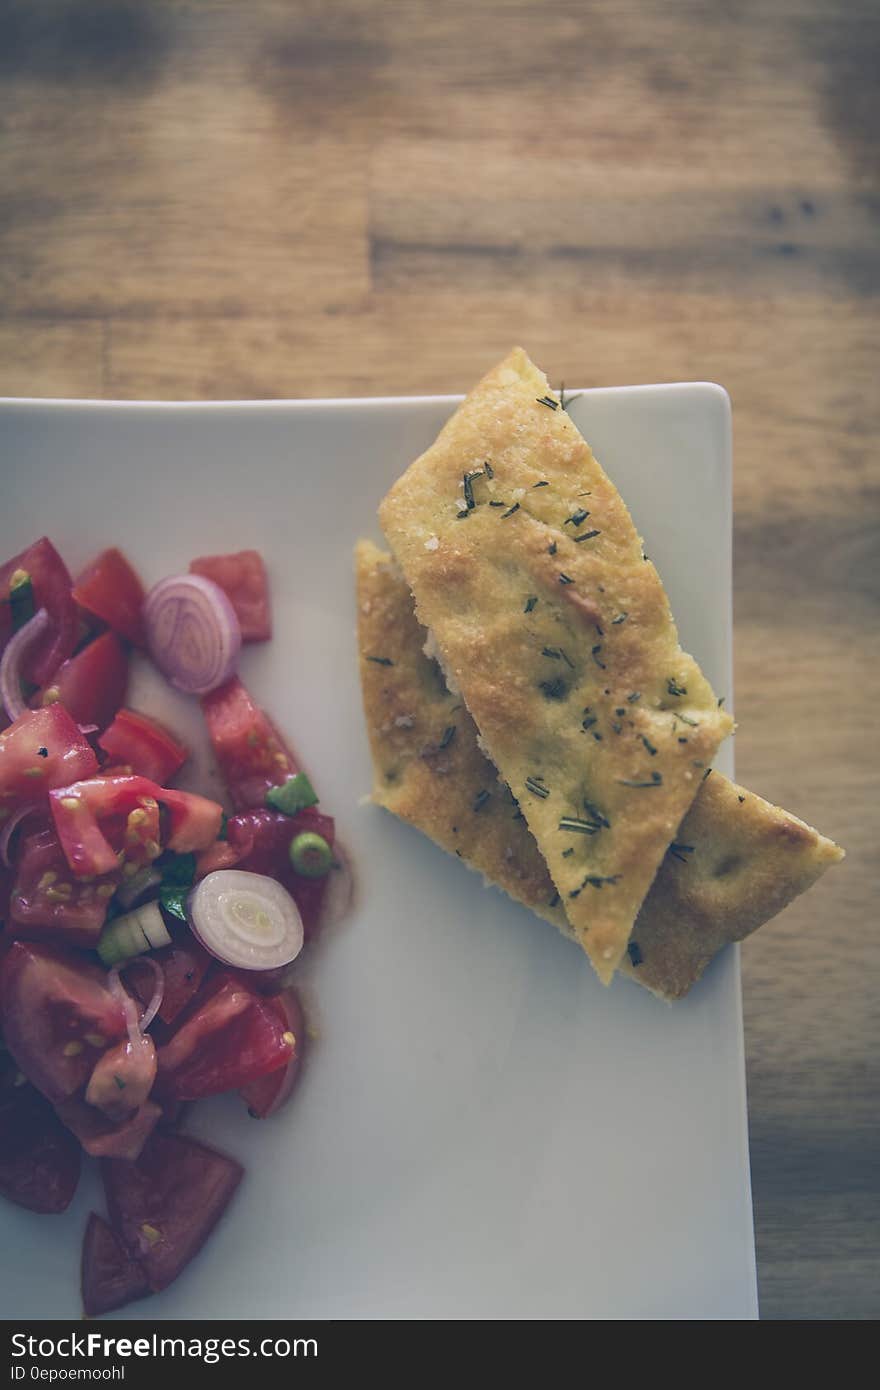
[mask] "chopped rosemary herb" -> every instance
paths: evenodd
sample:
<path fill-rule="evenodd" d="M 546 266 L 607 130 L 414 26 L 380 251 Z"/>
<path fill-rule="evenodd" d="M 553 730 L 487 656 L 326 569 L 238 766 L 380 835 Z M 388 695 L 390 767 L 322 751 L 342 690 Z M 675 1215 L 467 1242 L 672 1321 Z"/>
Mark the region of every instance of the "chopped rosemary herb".
<path fill-rule="evenodd" d="M 602 827 L 593 821 L 573 816 L 565 816 L 560 819 L 558 826 L 558 830 L 594 836 Z"/>
<path fill-rule="evenodd" d="M 601 643 L 594 645 L 591 649 L 591 655 L 597 666 L 601 669 L 606 669 L 606 665 L 599 658 L 598 654 L 602 649 Z"/>
<path fill-rule="evenodd" d="M 709 767 L 705 772 L 702 780 L 706 780 L 711 773 L 713 768 Z"/>
<path fill-rule="evenodd" d="M 622 624 L 626 619 L 629 613 L 623 612 L 611 620 L 613 625 L 617 625 Z"/>
<path fill-rule="evenodd" d="M 568 693 L 568 688 L 565 680 L 561 677 L 557 677 L 551 680 L 539 682 L 539 687 L 547 698 L 553 700 L 561 700 L 565 698 Z"/>
<path fill-rule="evenodd" d="M 499 500 L 492 500 L 488 503 L 490 507 L 500 508 L 501 507 L 506 507 L 506 502 Z"/>
<path fill-rule="evenodd" d="M 679 736 L 677 741 L 681 744 L 687 744 L 690 740 L 684 736 Z"/>
<path fill-rule="evenodd" d="M 592 737 L 593 735 L 594 740 L 599 741 L 603 741 L 603 735 L 599 732 L 594 731 Z"/>
<path fill-rule="evenodd" d="M 520 503 L 516 502 L 506 511 L 502 515 L 501 519 L 505 519 L 507 517 L 511 515 L 520 509 Z"/>
<path fill-rule="evenodd" d="M 593 875 L 588 875 L 583 882 L 582 887 L 589 885 L 589 886 L 600 890 L 605 883 L 613 885 L 620 879 L 621 874 L 607 876 Z"/>
<path fill-rule="evenodd" d="M 687 688 L 678 685 L 673 676 L 667 680 L 667 689 L 669 694 L 674 697 L 680 697 L 687 694 Z"/>
<path fill-rule="evenodd" d="M 452 725 L 446 728 L 439 744 L 439 749 L 442 750 L 449 746 L 455 736 L 457 726 Z"/>
<path fill-rule="evenodd" d="M 39 747 L 37 750 L 37 755 L 43 758 L 48 758 L 48 749 L 45 747 Z"/>
<path fill-rule="evenodd" d="M 366 659 L 371 662 L 384 666 L 393 666 L 393 661 L 386 657 L 368 656 Z"/>
<path fill-rule="evenodd" d="M 579 543 L 598 536 L 601 532 L 597 529 L 593 529 L 574 537 L 574 542 Z"/>
<path fill-rule="evenodd" d="M 589 817 L 594 820 L 599 828 L 611 828 L 610 823 L 601 811 L 584 797 L 583 805 Z"/>
<path fill-rule="evenodd" d="M 541 480 L 533 484 L 533 490 L 543 487 L 549 486 L 548 480 Z"/>
<path fill-rule="evenodd" d="M 614 733 L 619 735 L 622 731 L 622 725 L 616 721 L 612 721 L 611 727 Z"/>
<path fill-rule="evenodd" d="M 726 697 L 723 696 L 717 699 L 717 707 L 720 708 L 724 705 Z"/>
<path fill-rule="evenodd" d="M 631 965 L 636 968 L 643 962 L 643 958 L 641 950 L 637 942 L 632 940 L 628 942 L 627 951 Z"/>
<path fill-rule="evenodd" d="M 465 519 L 470 516 L 470 511 L 466 508 L 457 513 L 456 519 Z"/>
<path fill-rule="evenodd" d="M 530 613 L 535 607 L 538 601 L 538 597 L 534 595 L 531 595 L 527 597 L 524 609 L 524 613 Z"/>
<path fill-rule="evenodd" d="M 467 511 L 473 510 L 476 504 L 473 491 L 473 483 L 475 479 L 484 476 L 484 469 L 475 469 L 465 473 L 463 477 L 463 488 L 466 506 Z"/>
<path fill-rule="evenodd" d="M 543 778 L 531 776 L 526 779 L 525 784 L 526 788 L 534 794 L 545 800 L 550 794 L 549 789 L 543 783 Z"/>
<path fill-rule="evenodd" d="M 478 813 L 490 798 L 491 793 L 487 790 L 483 789 L 475 797 L 472 809 L 474 813 Z"/>
<path fill-rule="evenodd" d="M 587 731 L 597 723 L 597 717 L 591 714 L 582 720 L 582 730 Z"/>
<path fill-rule="evenodd" d="M 627 697 L 627 701 L 631 704 L 637 702 L 641 697 L 641 691 L 636 691 L 631 693 Z"/>
<path fill-rule="evenodd" d="M 623 707 L 617 707 L 614 711 L 615 715 L 619 717 L 624 717 L 626 714 L 626 709 Z"/>
<path fill-rule="evenodd" d="M 618 779 L 618 784 L 633 788 L 647 788 L 659 786 L 662 782 L 662 775 L 658 772 L 652 773 L 650 781 L 643 781 L 627 779 Z"/>
<path fill-rule="evenodd" d="M 548 548 L 548 554 L 553 555 L 557 554 L 557 544 L 554 540 Z"/>
<path fill-rule="evenodd" d="M 744 795 L 739 795 L 738 797 L 738 801 L 741 805 L 745 800 L 746 799 Z"/>
<path fill-rule="evenodd" d="M 641 735 L 641 741 L 651 756 L 655 756 L 657 753 L 657 748 L 651 744 L 649 740 L 645 735 Z"/>
<path fill-rule="evenodd" d="M 687 863 L 686 854 L 693 853 L 695 846 L 673 842 L 670 846 L 667 852 L 681 862 Z"/>
<path fill-rule="evenodd" d="M 540 398 L 536 398 L 537 403 L 539 403 L 555 411 L 558 407 L 559 403 L 548 395 Z"/>
<path fill-rule="evenodd" d="M 542 648 L 542 655 L 546 657 L 558 660 L 561 659 L 560 649 L 547 647 Z"/>
<path fill-rule="evenodd" d="M 551 908 L 556 906 L 561 902 L 560 896 L 558 892 L 554 892 L 554 893 L 548 904 Z"/>
<path fill-rule="evenodd" d="M 684 715 L 677 711 L 673 711 L 674 718 L 678 719 L 688 725 L 697 728 L 699 727 L 699 723 L 689 717 Z"/>
<path fill-rule="evenodd" d="M 576 527 L 580 526 L 585 519 L 590 515 L 590 512 L 584 509 L 578 509 L 569 517 L 565 520 L 564 525 L 572 525 Z"/>
<path fill-rule="evenodd" d="M 484 472 L 486 477 L 490 480 L 494 478 L 494 470 L 490 462 L 487 460 L 484 464 Z"/>
<path fill-rule="evenodd" d="M 574 854 L 574 847 L 570 847 L 563 851 L 562 852 L 562 857 L 568 857 Z"/>

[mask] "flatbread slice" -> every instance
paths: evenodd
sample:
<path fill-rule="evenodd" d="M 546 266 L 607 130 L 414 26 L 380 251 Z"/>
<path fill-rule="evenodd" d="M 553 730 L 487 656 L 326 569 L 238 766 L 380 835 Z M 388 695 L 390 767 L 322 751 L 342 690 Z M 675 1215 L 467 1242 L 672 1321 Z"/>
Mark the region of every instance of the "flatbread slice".
<path fill-rule="evenodd" d="M 534 364 L 517 348 L 474 389 L 426 453 L 415 461 L 382 501 L 379 520 L 415 598 L 417 618 L 433 635 L 448 681 L 461 692 L 488 755 L 520 805 L 566 908 L 569 920 L 603 982 L 609 982 L 623 955 L 639 906 L 720 742 L 733 727 L 695 661 L 680 648 L 666 594 L 621 498 Z"/>
<path fill-rule="evenodd" d="M 449 691 L 436 663 L 424 654 L 425 633 L 416 620 L 408 585 L 391 557 L 366 540 L 356 550 L 359 649 L 364 706 L 374 768 L 373 800 L 410 824 L 567 935 L 574 937 L 560 898 L 524 818 L 479 747 L 477 729 L 458 696 Z M 670 1003 L 686 994 L 723 946 L 750 934 L 816 881 L 827 867 L 843 858 L 843 850 L 808 825 L 715 772 L 702 783 L 640 910 L 620 970 Z"/>

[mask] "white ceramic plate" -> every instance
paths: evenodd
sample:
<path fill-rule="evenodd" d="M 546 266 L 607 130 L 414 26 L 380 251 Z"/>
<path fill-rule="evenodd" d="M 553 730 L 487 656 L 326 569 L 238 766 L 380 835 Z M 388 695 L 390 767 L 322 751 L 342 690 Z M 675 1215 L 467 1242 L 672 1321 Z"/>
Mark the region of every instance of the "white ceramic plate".
<path fill-rule="evenodd" d="M 435 398 L 211 405 L 21 402 L 0 403 L 0 557 L 45 532 L 75 570 L 106 544 L 123 546 L 148 583 L 187 566 L 191 556 L 254 546 L 265 554 L 271 575 L 276 635 L 271 644 L 245 649 L 241 675 L 298 748 L 358 865 L 359 901 L 353 918 L 324 941 L 309 964 L 309 991 L 319 1031 L 300 1091 L 288 1111 L 267 1122 L 252 1122 L 233 1096 L 198 1105 L 188 1127 L 244 1161 L 246 1182 L 205 1251 L 169 1291 L 123 1312 L 136 1318 L 744 1318 L 756 1315 L 738 957 L 727 950 L 688 999 L 671 1009 L 622 978 L 606 992 L 576 948 L 416 834 L 362 801 L 372 779 L 358 690 L 351 550 L 360 534 L 378 536 L 375 509 L 387 486 L 434 437 L 456 402 Z M 694 652 L 718 691 L 731 698 L 730 433 L 728 397 L 711 384 L 586 391 L 570 410 L 628 502 L 668 588 L 684 645 Z M 79 1244 L 89 1206 L 103 1207 L 92 1172 L 62 1218 L 36 1217 L 4 1204 L 0 1217 L 0 1303 L 7 1318 L 77 1317 Z M 130 700 L 155 710 L 204 750 L 198 709 L 140 670 Z M 728 749 L 717 766 L 733 771 Z"/>

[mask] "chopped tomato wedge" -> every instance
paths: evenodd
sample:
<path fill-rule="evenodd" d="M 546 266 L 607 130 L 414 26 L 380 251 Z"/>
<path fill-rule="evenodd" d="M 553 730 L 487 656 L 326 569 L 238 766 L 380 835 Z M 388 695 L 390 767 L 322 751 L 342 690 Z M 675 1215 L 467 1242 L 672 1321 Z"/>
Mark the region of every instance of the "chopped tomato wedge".
<path fill-rule="evenodd" d="M 8 1050 L 27 1079 L 55 1104 L 75 1095 L 85 1085 L 94 1065 L 107 1046 L 122 1037 L 126 1030 L 123 1009 L 106 986 L 104 972 L 80 953 L 36 943 L 17 941 L 11 945 L 0 963 L 0 1026 Z"/>
<path fill-rule="evenodd" d="M 86 883 L 75 880 L 58 839 L 50 829 L 26 836 L 19 851 L 18 865 L 10 898 L 8 930 L 11 936 L 21 939 L 39 939 L 88 949 L 96 946 L 106 918 L 109 901 L 115 890 L 120 875 L 114 873 Z"/>
<path fill-rule="evenodd" d="M 113 762 L 130 766 L 135 773 L 142 775 L 164 786 L 179 770 L 188 757 L 188 750 L 157 722 L 144 715 L 128 709 L 120 709 L 113 721 L 98 740 L 99 746 L 108 753 Z"/>
<path fill-rule="evenodd" d="M 96 1317 L 150 1294 L 150 1286 L 142 1266 L 128 1254 L 120 1239 L 100 1216 L 91 1212 L 86 1229 L 82 1251 L 81 1280 L 83 1311 L 87 1317 Z"/>
<path fill-rule="evenodd" d="M 281 784 L 298 770 L 295 760 L 264 712 L 254 701 L 240 680 L 232 678 L 202 698 L 201 704 L 214 750 L 235 807 L 239 810 L 263 807 L 268 788 Z"/>
<path fill-rule="evenodd" d="M 227 971 L 219 971 L 212 976 L 190 1012 L 165 1044 L 159 1048 L 157 1090 L 160 1095 L 182 1100 L 195 1099 L 237 1089 L 289 1062 L 295 1050 L 283 1021 L 251 984 Z"/>
<path fill-rule="evenodd" d="M 35 698 L 37 706 L 47 706 L 60 702 L 78 724 L 94 725 L 103 730 L 113 720 L 125 697 L 128 678 L 128 657 L 118 637 L 110 630 L 98 636 L 74 656 L 64 661 L 54 674 L 50 684 Z"/>
<path fill-rule="evenodd" d="M 190 571 L 212 580 L 226 593 L 238 617 L 243 641 L 268 640 L 271 636 L 271 622 L 268 583 L 263 559 L 257 551 L 246 550 L 232 554 L 200 557 L 191 562 Z"/>
<path fill-rule="evenodd" d="M 99 823 L 100 819 L 122 814 L 130 818 L 132 812 L 142 811 L 152 814 L 159 803 L 168 812 L 168 830 L 165 847 L 184 853 L 204 849 L 213 842 L 219 831 L 223 814 L 221 805 L 195 794 L 163 788 L 148 778 L 132 775 L 93 778 L 53 790 L 48 798 L 57 833 L 72 871 L 79 876 L 109 873 L 118 864 L 117 853 Z"/>
<path fill-rule="evenodd" d="M 31 579 L 35 611 L 45 607 L 50 619 L 49 627 L 34 643 L 24 657 L 22 671 L 23 677 L 33 685 L 42 686 L 48 682 L 58 667 L 72 652 L 77 641 L 78 627 L 76 607 L 71 593 L 72 581 L 66 566 L 50 541 L 43 537 L 0 567 L 0 649 L 5 645 L 12 631 L 11 609 L 9 601 L 10 581 L 18 571 L 24 571 Z"/>
<path fill-rule="evenodd" d="M 141 580 L 122 553 L 116 548 L 110 548 L 100 553 L 79 575 L 73 588 L 73 598 L 83 608 L 105 621 L 109 627 L 135 645 L 142 647 L 146 644 L 142 611 L 145 594 Z"/>
<path fill-rule="evenodd" d="M 45 709 L 26 711 L 0 735 L 0 808 L 11 809 L 14 803 L 43 801 L 48 790 L 94 774 L 98 768 L 97 760 L 91 747 L 63 705 L 51 705 Z"/>
<path fill-rule="evenodd" d="M 111 1224 L 130 1256 L 143 1267 L 151 1288 L 157 1292 L 171 1283 L 201 1248 L 225 1210 L 244 1173 L 239 1163 L 190 1138 L 161 1132 L 153 1135 L 136 1162 L 104 1161 L 102 1170 Z"/>
<path fill-rule="evenodd" d="M 44 1214 L 59 1214 L 69 1206 L 78 1184 L 81 1164 L 80 1145 L 60 1122 L 48 1100 L 29 1083 L 6 1086 L 0 1094 L 0 1193 L 9 1200 L 32 1211 Z"/>
<path fill-rule="evenodd" d="M 286 1032 L 294 1037 L 294 1053 L 285 1065 L 247 1084 L 240 1092 L 253 1118 L 265 1118 L 277 1112 L 290 1097 L 299 1078 L 306 1037 L 305 1019 L 299 999 L 293 987 L 288 988 L 266 1000 L 267 1006 L 275 1012 Z"/>

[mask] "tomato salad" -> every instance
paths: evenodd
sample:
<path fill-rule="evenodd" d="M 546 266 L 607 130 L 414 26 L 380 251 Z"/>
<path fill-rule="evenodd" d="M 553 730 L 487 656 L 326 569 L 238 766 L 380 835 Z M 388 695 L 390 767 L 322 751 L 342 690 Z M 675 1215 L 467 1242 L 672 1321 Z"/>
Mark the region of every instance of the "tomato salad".
<path fill-rule="evenodd" d="M 272 632 L 265 569 L 257 552 L 201 558 L 147 592 L 119 549 L 104 550 L 74 582 L 53 544 L 43 537 L 0 568 L 0 1194 L 39 1214 L 61 1213 L 75 1196 L 83 1153 L 100 1160 L 108 1216 L 90 1215 L 81 1256 L 85 1314 L 95 1316 L 167 1287 L 201 1248 L 243 1177 L 240 1164 L 178 1130 L 184 1104 L 223 1092 L 236 1091 L 256 1119 L 273 1115 L 290 1097 L 300 1071 L 306 1029 L 288 968 L 319 927 L 345 876 L 334 849 L 334 821 L 317 809 L 317 796 L 286 741 L 235 674 L 242 641 L 266 640 Z M 186 746 L 148 714 L 125 705 L 131 647 L 143 648 L 174 686 L 199 699 L 232 814 L 212 799 L 169 786 L 188 758 Z"/>

